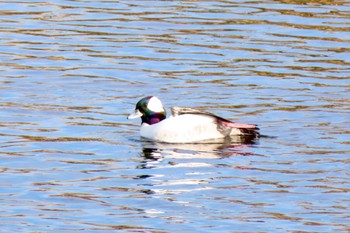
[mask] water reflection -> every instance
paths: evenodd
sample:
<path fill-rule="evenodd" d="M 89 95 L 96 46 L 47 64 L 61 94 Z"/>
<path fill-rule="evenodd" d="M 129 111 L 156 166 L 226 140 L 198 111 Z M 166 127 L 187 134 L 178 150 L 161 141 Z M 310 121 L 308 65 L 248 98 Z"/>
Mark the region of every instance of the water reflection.
<path fill-rule="evenodd" d="M 82 231 L 95 232 L 119 230 L 127 232 L 222 232 L 349 232 L 349 125 L 349 47 L 349 2 L 341 0 L 215 1 L 57 1 L 22 1 L 2 0 L 0 12 L 0 131 L 0 194 L 2 231 L 7 232 L 69 232 Z M 264 138 L 254 142 L 236 141 L 209 144 L 174 145 L 128 140 L 136 135 L 139 126 L 125 121 L 124 113 L 129 113 L 136 100 L 145 95 L 158 95 L 169 106 L 177 105 L 201 108 L 233 120 L 259 124 L 262 134 L 277 135 L 276 139 Z"/>
<path fill-rule="evenodd" d="M 215 140 L 211 140 L 206 142 L 194 143 L 178 144 L 155 142 L 142 140 L 143 153 L 145 158 L 152 159 L 156 159 L 161 157 L 161 151 L 167 151 L 168 153 L 172 153 L 171 157 L 184 158 L 203 158 L 208 157 L 209 153 L 211 158 L 220 158 L 232 156 L 237 155 L 251 155 L 251 153 L 244 152 L 244 148 L 251 147 L 257 144 L 259 139 L 252 137 L 227 137 L 227 138 Z"/>
<path fill-rule="evenodd" d="M 250 156 L 255 154 L 247 148 L 253 148 L 258 141 L 256 138 L 236 138 L 226 138 L 222 140 L 212 141 L 205 143 L 198 143 L 176 144 L 158 142 L 143 140 L 140 141 L 142 148 L 141 156 L 143 157 L 141 163 L 136 167 L 140 169 L 149 169 L 163 167 L 165 166 L 194 168 L 197 167 L 213 166 L 211 159 L 221 159 L 233 156 Z M 165 165 L 161 163 L 165 158 L 169 162 Z M 147 175 L 144 175 L 143 178 L 147 178 Z M 209 161 L 202 162 L 206 160 Z"/>

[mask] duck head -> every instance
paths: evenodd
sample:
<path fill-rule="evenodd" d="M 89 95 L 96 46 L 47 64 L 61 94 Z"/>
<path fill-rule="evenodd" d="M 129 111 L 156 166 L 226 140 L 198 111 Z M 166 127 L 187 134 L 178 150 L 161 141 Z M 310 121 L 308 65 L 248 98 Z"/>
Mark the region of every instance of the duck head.
<path fill-rule="evenodd" d="M 128 118 L 129 119 L 141 118 L 143 123 L 141 124 L 146 123 L 150 125 L 157 123 L 165 119 L 166 117 L 166 112 L 161 102 L 157 97 L 153 96 L 149 96 L 142 99 L 137 103 L 135 108 L 135 112 L 129 115 Z"/>

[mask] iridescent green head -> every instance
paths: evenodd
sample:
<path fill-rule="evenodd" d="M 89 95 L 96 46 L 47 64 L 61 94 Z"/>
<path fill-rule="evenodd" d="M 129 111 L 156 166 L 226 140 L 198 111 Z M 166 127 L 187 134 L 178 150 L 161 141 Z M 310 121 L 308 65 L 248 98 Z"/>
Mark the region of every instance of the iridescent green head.
<path fill-rule="evenodd" d="M 150 125 L 155 124 L 165 119 L 166 117 L 166 112 L 161 102 L 157 97 L 153 96 L 149 96 L 142 99 L 137 103 L 135 108 L 135 112 L 129 115 L 127 119 L 133 119 L 141 117 L 142 121 L 142 123 L 146 123 Z"/>

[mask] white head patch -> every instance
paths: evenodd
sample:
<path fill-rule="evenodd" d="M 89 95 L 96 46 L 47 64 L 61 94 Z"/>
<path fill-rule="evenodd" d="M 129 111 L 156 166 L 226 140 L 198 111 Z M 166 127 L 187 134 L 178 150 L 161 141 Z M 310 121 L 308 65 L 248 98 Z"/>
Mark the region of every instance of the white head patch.
<path fill-rule="evenodd" d="M 149 101 L 147 107 L 147 108 L 153 112 L 162 112 L 164 111 L 163 106 L 160 100 L 156 97 L 152 97 Z"/>

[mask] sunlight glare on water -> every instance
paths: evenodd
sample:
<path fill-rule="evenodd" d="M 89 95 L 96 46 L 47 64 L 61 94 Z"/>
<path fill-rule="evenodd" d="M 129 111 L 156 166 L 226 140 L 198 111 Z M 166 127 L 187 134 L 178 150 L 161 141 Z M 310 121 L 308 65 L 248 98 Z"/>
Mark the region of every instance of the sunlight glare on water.
<path fill-rule="evenodd" d="M 350 59 L 350 2 L 341 0 L 219 1 L 102 1 L 81 0 L 47 1 L 5 1 L 0 2 L 0 156 L 1 160 L 0 197 L 2 207 L 0 212 L 1 232 L 101 232 L 110 231 L 135 232 L 349 232 L 350 202 L 350 159 L 349 81 Z M 258 124 L 262 134 L 267 136 L 250 143 L 192 144 L 170 144 L 154 143 L 141 140 L 138 133 L 140 122 L 126 120 L 139 98 L 155 94 L 162 100 L 169 113 L 169 106 L 185 106 L 203 109 L 237 122 Z"/>

